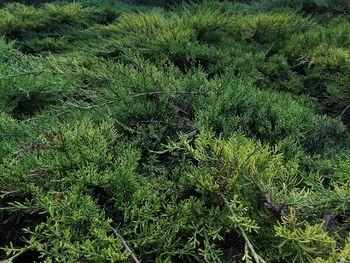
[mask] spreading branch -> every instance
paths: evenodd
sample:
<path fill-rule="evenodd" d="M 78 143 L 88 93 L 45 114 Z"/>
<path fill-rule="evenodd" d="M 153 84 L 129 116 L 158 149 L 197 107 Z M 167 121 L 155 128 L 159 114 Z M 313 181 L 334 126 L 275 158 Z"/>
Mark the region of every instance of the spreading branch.
<path fill-rule="evenodd" d="M 151 96 L 158 97 L 166 92 L 156 91 L 151 91 L 153 92 L 149 92 L 137 93 L 132 96 L 134 97 Z M 195 95 L 204 94 L 201 92 L 182 92 L 174 91 L 170 93 L 172 96 L 181 95 Z"/>
<path fill-rule="evenodd" d="M 40 75 L 48 72 L 42 71 L 30 71 L 28 72 L 23 72 L 15 74 L 9 75 L 0 75 L 0 80 L 8 80 L 19 77 L 31 75 L 34 76 Z"/>
<path fill-rule="evenodd" d="M 244 239 L 245 241 L 245 255 L 243 259 L 244 259 L 248 262 L 249 257 L 250 259 L 249 252 L 252 255 L 256 263 L 266 263 L 264 259 L 255 251 L 254 247 L 245 231 L 242 226 L 238 225 L 238 228 L 240 233 Z M 221 192 L 221 196 L 224 202 L 232 215 L 236 215 L 235 214 L 231 207 L 229 202 L 223 194 Z"/>
<path fill-rule="evenodd" d="M 346 112 L 350 109 L 350 103 L 342 112 L 339 116 L 340 120 Z"/>
<path fill-rule="evenodd" d="M 135 254 L 130 248 L 125 240 L 119 233 L 116 228 L 111 227 L 111 228 L 113 232 L 121 241 L 123 246 L 130 254 L 135 263 L 141 263 L 141 261 L 139 261 Z"/>
<path fill-rule="evenodd" d="M 43 147 L 43 146 L 40 142 L 36 141 L 32 141 L 32 142 L 24 146 L 18 153 L 15 158 L 11 161 L 10 165 L 14 165 L 16 164 L 26 155 L 32 150 L 35 149 L 39 149 Z"/>

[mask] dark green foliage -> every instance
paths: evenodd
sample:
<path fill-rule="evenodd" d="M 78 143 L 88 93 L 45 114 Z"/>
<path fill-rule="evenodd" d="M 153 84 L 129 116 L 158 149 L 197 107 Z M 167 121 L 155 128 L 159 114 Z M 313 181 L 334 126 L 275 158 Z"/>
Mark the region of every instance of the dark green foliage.
<path fill-rule="evenodd" d="M 1 20 L 0 29 L 0 33 L 11 38 L 17 38 L 29 31 L 38 31 L 42 30 L 47 31 L 53 30 L 63 26 L 76 25 L 82 25 L 88 21 L 90 13 L 77 4 L 71 4 L 63 6 L 52 4 L 46 4 L 42 9 L 38 9 L 17 3 L 9 4 L 2 9 L 0 14 Z"/>
<path fill-rule="evenodd" d="M 350 261 L 350 198 L 349 185 L 350 163 L 350 32 L 347 1 L 210 1 L 181 3 L 177 1 L 90 1 L 6 1 L 0 10 L 0 99 L 0 258 L 6 262 L 133 262 L 135 256 L 142 262 L 304 262 L 329 263 Z"/>
<path fill-rule="evenodd" d="M 343 15 L 348 16 L 350 12 L 350 5 L 349 1 L 345 0 L 258 0 L 246 1 L 236 1 L 239 2 L 247 2 L 251 4 L 256 5 L 258 9 L 266 10 L 277 9 L 290 9 L 298 11 L 310 15 L 319 15 L 332 16 Z"/>
<path fill-rule="evenodd" d="M 299 102 L 294 99 L 288 94 L 282 94 L 275 92 L 254 90 L 249 81 L 239 80 L 224 82 L 218 82 L 210 88 L 213 92 L 216 86 L 218 90 L 205 97 L 199 102 L 197 119 L 199 126 L 212 127 L 216 131 L 225 135 L 232 134 L 233 131 L 240 130 L 251 137 L 274 144 L 279 142 L 284 143 L 289 141 L 293 141 L 294 147 L 301 146 L 305 150 L 312 153 L 324 151 L 327 148 L 342 144 L 349 145 L 349 138 L 347 130 L 339 122 L 320 116 L 314 114 L 312 110 L 301 101 Z M 224 90 L 221 89 L 225 86 Z"/>
<path fill-rule="evenodd" d="M 165 7 L 169 7 L 173 6 L 182 2 L 182 0 L 170 0 L 166 1 L 162 0 L 127 0 L 124 2 L 128 2 L 133 4 L 144 5 L 160 6 Z"/>
<path fill-rule="evenodd" d="M 74 36 L 70 36 L 69 32 L 71 28 L 79 28 L 86 27 L 95 23 L 107 23 L 113 21 L 119 14 L 118 10 L 112 10 L 107 7 L 99 9 L 87 7 L 84 7 L 80 4 L 75 2 L 66 5 L 60 4 L 47 3 L 39 8 L 18 3 L 10 3 L 0 10 L 0 35 L 4 35 L 8 39 L 17 39 L 17 46 L 23 51 L 29 53 L 37 53 L 43 51 L 49 51 L 56 52 L 64 50 L 66 45 Z M 66 34 L 62 32 L 67 31 Z"/>

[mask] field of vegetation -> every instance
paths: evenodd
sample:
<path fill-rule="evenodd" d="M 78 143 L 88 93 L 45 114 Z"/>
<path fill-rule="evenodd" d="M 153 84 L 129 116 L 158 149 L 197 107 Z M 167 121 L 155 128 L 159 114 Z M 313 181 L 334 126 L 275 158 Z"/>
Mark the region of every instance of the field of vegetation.
<path fill-rule="evenodd" d="M 184 3 L 177 0 L 89 0 L 65 1 L 24 0 L 0 2 L 0 262 L 206 262 L 215 263 L 248 262 L 343 263 L 350 262 L 350 0 L 313 0 L 191 1 Z"/>

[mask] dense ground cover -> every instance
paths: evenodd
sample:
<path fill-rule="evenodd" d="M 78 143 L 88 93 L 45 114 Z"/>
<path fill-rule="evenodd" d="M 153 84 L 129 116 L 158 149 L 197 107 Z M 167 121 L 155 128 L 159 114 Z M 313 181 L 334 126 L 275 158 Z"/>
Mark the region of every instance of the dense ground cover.
<path fill-rule="evenodd" d="M 6 262 L 192 262 L 350 262 L 350 3 L 345 0 L 210 1 L 185 3 L 157 0 L 142 1 L 82 0 L 73 2 L 45 1 L 3 1 L 0 11 L 0 163 L 0 258 Z"/>

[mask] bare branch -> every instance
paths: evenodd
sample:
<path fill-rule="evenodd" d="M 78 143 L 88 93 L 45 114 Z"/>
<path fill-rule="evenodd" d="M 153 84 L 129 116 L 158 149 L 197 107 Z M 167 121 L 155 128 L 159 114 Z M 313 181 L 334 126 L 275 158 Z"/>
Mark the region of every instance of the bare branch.
<path fill-rule="evenodd" d="M 157 91 L 154 91 L 150 92 L 146 92 L 134 94 L 133 97 L 149 96 L 153 96 L 157 97 L 165 93 L 166 92 Z M 175 91 L 170 94 L 174 96 L 177 95 L 193 95 L 204 94 L 201 92 L 181 92 Z"/>
<path fill-rule="evenodd" d="M 140 263 L 142 262 L 138 260 L 135 254 L 130 248 L 124 239 L 115 228 L 111 227 L 111 228 L 113 232 L 121 241 L 123 246 L 131 255 L 131 256 L 135 263 Z"/>
<path fill-rule="evenodd" d="M 32 142 L 22 148 L 18 153 L 15 158 L 11 161 L 10 165 L 14 165 L 16 164 L 26 155 L 33 149 L 37 149 L 42 148 L 42 144 L 37 141 L 32 141 Z"/>
<path fill-rule="evenodd" d="M 340 120 L 346 112 L 346 111 L 350 109 L 350 103 L 342 112 L 339 116 Z"/>

